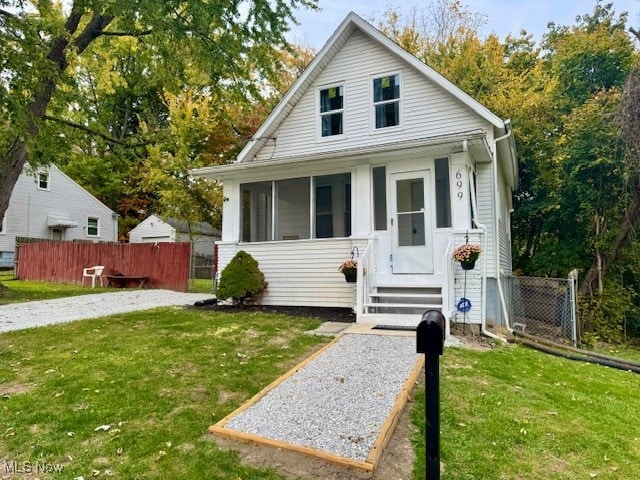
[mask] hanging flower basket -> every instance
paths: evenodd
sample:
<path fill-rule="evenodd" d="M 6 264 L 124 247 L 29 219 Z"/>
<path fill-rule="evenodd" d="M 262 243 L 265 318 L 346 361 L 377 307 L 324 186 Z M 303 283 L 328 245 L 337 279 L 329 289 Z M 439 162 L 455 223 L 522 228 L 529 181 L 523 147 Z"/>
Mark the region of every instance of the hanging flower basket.
<path fill-rule="evenodd" d="M 343 262 L 338 268 L 339 271 L 344 274 L 346 282 L 351 283 L 355 283 L 357 279 L 357 260 L 351 259 Z"/>
<path fill-rule="evenodd" d="M 482 250 L 480 245 L 466 243 L 456 248 L 453 252 L 452 257 L 455 261 L 460 262 L 463 270 L 471 270 L 475 267 L 475 263 L 478 259 Z"/>

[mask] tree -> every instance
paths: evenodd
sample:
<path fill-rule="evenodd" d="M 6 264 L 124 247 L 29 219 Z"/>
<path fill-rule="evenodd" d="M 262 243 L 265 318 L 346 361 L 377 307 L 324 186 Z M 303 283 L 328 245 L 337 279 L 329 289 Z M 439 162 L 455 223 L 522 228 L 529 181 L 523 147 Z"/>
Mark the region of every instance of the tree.
<path fill-rule="evenodd" d="M 109 40 L 128 38 L 136 52 L 133 57 L 144 54 L 153 58 L 154 64 L 150 75 L 163 90 L 179 92 L 196 77 L 213 97 L 223 94 L 228 102 L 238 98 L 259 98 L 261 93 L 258 79 L 273 76 L 280 64 L 274 48 L 286 49 L 285 34 L 288 22 L 294 20 L 293 9 L 299 6 L 315 8 L 316 0 L 275 0 L 271 2 L 230 0 L 204 1 L 149 0 L 142 2 L 93 1 L 74 0 L 68 7 L 60 3 L 0 0 L 0 118 L 5 118 L 0 135 L 0 219 L 4 216 L 14 186 L 27 160 L 36 164 L 38 156 L 57 143 L 48 124 L 55 123 L 87 132 L 104 141 L 101 150 L 140 147 L 138 139 L 130 143 L 125 134 L 138 121 L 134 115 L 122 115 L 119 127 L 95 132 L 85 123 L 75 124 L 65 117 L 81 106 L 74 92 L 79 85 L 86 87 L 77 67 L 88 53 L 95 52 Z M 92 154 L 97 145 L 92 145 L 86 150 Z M 151 134 L 144 142 L 151 143 Z M 48 135 L 42 135 L 46 127 Z"/>

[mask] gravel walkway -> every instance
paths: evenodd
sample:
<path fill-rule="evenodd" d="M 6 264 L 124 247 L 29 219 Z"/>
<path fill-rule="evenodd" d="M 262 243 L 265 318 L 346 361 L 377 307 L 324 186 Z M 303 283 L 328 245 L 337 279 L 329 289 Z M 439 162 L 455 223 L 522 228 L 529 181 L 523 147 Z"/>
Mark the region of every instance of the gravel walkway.
<path fill-rule="evenodd" d="M 314 449 L 361 462 L 366 461 L 381 430 L 419 357 L 416 353 L 415 338 L 398 336 L 347 334 L 293 375 L 281 383 L 252 406 L 233 417 L 227 422 L 224 428 Z"/>
<path fill-rule="evenodd" d="M 166 306 L 191 305 L 197 301 L 211 298 L 212 294 L 203 294 L 183 293 L 167 290 L 125 290 L 120 292 L 92 294 L 48 300 L 12 304 L 0 306 L 0 332 L 4 332 L 72 321 L 99 317 Z"/>

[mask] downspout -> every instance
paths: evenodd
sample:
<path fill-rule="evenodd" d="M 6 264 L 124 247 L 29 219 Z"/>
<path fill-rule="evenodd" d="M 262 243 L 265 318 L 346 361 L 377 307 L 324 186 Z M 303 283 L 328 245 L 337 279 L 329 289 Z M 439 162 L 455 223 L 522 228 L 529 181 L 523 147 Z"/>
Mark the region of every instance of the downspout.
<path fill-rule="evenodd" d="M 473 179 L 473 174 L 472 169 L 468 166 L 468 173 L 471 201 L 474 225 L 483 231 L 483 241 L 482 250 L 486 253 L 487 243 L 487 227 L 478 221 L 477 214 L 477 201 L 475 191 L 475 182 Z M 482 285 L 482 301 L 481 324 L 481 333 L 486 336 L 506 342 L 505 339 L 487 330 L 486 325 L 486 301 L 487 295 L 486 290 L 487 266 L 487 262 L 483 262 Z"/>
<path fill-rule="evenodd" d="M 510 326 L 510 320 L 500 277 L 500 256 L 495 254 L 496 281 L 501 304 L 505 321 L 505 326 L 509 333 L 513 333 L 513 330 Z M 511 121 L 508 119 L 504 121 L 506 134 L 493 140 L 494 147 L 493 150 L 494 160 L 493 162 L 494 178 L 497 183 L 498 177 L 498 169 L 497 162 L 498 158 L 497 153 L 497 146 L 498 142 L 508 139 L 512 134 Z M 496 252 L 499 253 L 498 246 L 499 248 L 499 229 L 495 228 L 495 238 Z"/>

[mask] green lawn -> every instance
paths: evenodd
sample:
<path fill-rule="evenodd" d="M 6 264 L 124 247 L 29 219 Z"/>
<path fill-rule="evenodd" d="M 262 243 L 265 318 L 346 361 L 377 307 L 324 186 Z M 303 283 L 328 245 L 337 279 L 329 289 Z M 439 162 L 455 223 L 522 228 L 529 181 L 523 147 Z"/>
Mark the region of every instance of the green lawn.
<path fill-rule="evenodd" d="M 0 276 L 0 283 L 9 288 L 0 292 L 0 304 L 52 299 L 57 298 L 78 295 L 82 295 L 117 290 L 113 288 L 96 287 L 94 290 L 89 286 L 85 286 L 66 284 L 59 284 L 42 282 L 15 280 L 12 274 L 3 272 Z"/>
<path fill-rule="evenodd" d="M 194 479 L 283 479 L 275 471 L 254 469 L 243 464 L 236 453 L 219 449 L 206 434 L 207 427 L 227 415 L 326 339 L 303 334 L 319 324 L 314 320 L 262 314 L 227 314 L 179 308 L 165 308 L 30 330 L 0 334 L 0 460 L 64 465 L 64 478 Z M 640 375 L 558 358 L 517 346 L 504 346 L 488 351 L 447 348 L 441 366 L 443 479 L 615 479 L 640 478 L 640 388 Z M 89 288 L 7 280 L 12 301 L 65 296 L 77 293 L 95 293 Z M 424 433 L 417 433 L 413 439 L 418 459 L 414 468 L 414 479 L 424 479 Z M 416 391 L 412 417 L 419 429 L 424 429 L 424 389 Z M 629 347 L 603 347 L 605 353 L 640 359 L 639 350 Z"/>
<path fill-rule="evenodd" d="M 221 450 L 206 435 L 208 426 L 221 419 L 289 368 L 315 345 L 328 339 L 302 334 L 318 325 L 316 320 L 289 318 L 277 315 L 233 315 L 175 308 L 165 308 L 0 335 L 0 398 L 0 449 L 0 458 L 20 462 L 39 462 L 64 465 L 64 478 L 83 478 L 105 477 L 139 479 L 281 479 L 274 471 L 253 469 L 240 463 L 236 453 Z"/>
<path fill-rule="evenodd" d="M 443 480 L 452 479 L 625 479 L 640 478 L 640 423 L 637 416 L 640 411 L 640 375 L 550 356 L 523 347 L 511 346 L 485 352 L 452 348 L 445 351 L 441 366 L 441 459 L 444 463 Z M 419 460 L 415 467 L 415 479 L 424 478 L 424 433 L 414 437 Z M 416 395 L 417 401 L 411 417 L 424 430 L 424 389 Z"/>

